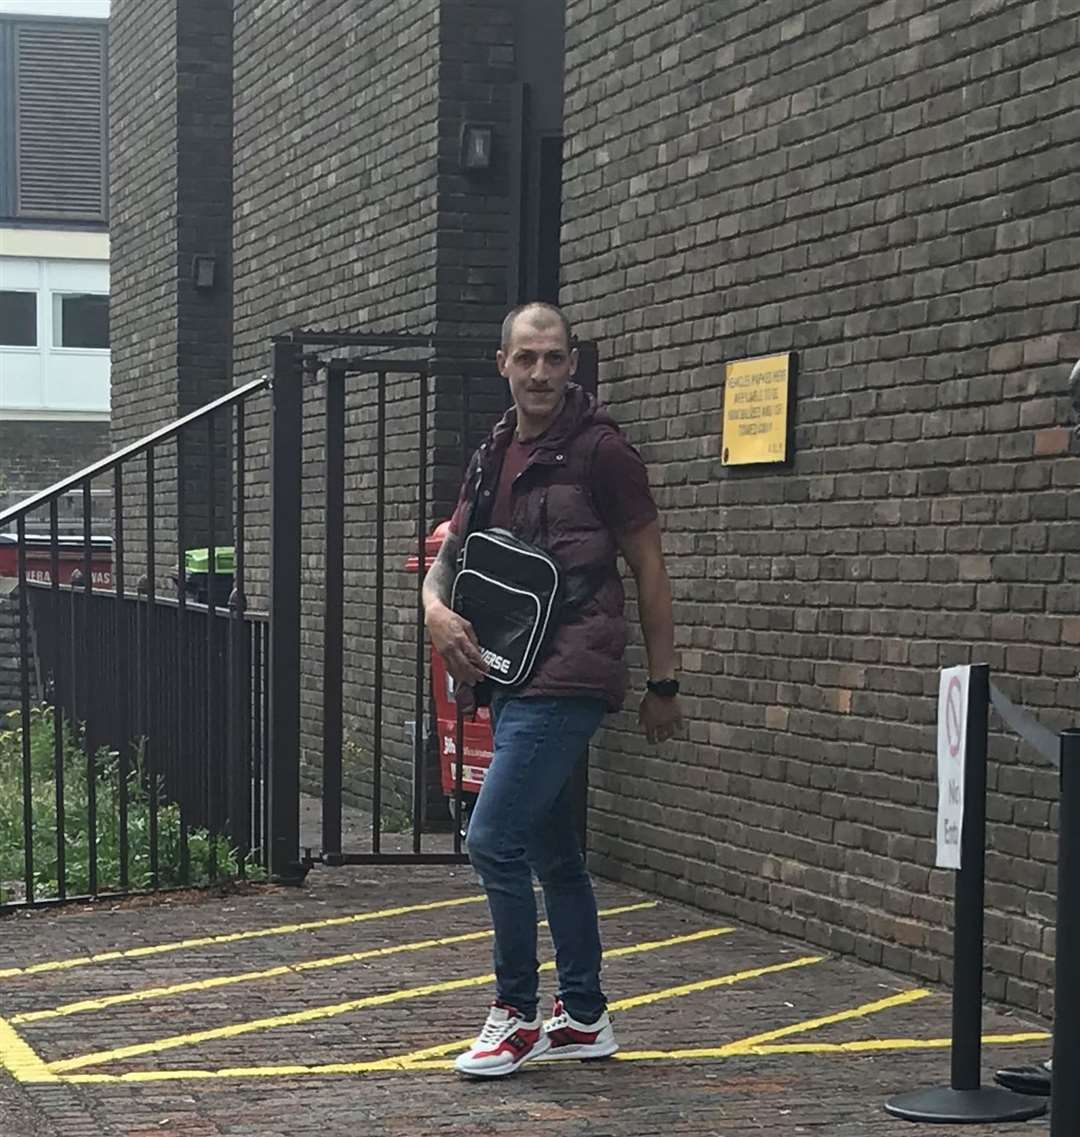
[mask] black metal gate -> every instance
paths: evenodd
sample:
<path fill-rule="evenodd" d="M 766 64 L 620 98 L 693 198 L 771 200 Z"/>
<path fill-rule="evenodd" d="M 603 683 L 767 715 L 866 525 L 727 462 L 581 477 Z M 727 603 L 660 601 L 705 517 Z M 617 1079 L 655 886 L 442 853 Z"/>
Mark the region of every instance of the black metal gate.
<path fill-rule="evenodd" d="M 273 341 L 271 596 L 269 848 L 272 871 L 278 880 L 299 880 L 315 864 L 454 864 L 464 862 L 462 830 L 471 799 L 465 788 L 464 724 L 457 714 L 453 740 L 440 747 L 430 662 L 422 616 L 421 591 L 433 524 L 448 518 L 468 459 L 509 400 L 506 382 L 497 374 L 492 342 L 428 336 L 378 336 L 339 331 L 301 330 Z M 593 344 L 579 344 L 578 382 L 595 392 L 598 360 Z M 301 831 L 301 800 L 319 799 L 316 834 Z M 416 575 L 404 588 L 400 556 L 411 555 Z M 581 765 L 579 821 L 584 830 L 585 763 Z M 388 809 L 387 799 L 406 799 L 402 808 Z M 359 739 L 345 737 L 349 718 Z M 317 533 L 318 549 L 303 535 Z M 305 597 L 322 591 L 316 604 Z M 402 728 L 411 720 L 411 739 Z"/>

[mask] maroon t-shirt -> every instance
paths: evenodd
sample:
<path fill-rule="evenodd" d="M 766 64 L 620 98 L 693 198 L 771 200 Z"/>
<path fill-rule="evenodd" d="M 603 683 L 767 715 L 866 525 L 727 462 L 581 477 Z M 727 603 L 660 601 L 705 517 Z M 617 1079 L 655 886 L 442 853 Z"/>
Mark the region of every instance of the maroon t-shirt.
<path fill-rule="evenodd" d="M 658 513 L 649 488 L 646 467 L 639 454 L 623 435 L 613 433 L 604 436 L 597 448 L 592 465 L 591 492 L 596 509 L 607 527 L 615 534 L 634 530 L 656 519 Z M 505 453 L 489 523 L 491 527 L 511 528 L 511 494 L 513 481 L 528 463 L 538 439 L 523 442 L 514 437 Z M 451 521 L 452 532 L 460 533 L 462 515 L 467 503 L 464 487 Z"/>
<path fill-rule="evenodd" d="M 511 441 L 504 456 L 490 516 L 490 527 L 510 530 L 512 518 L 512 489 L 514 480 L 526 467 L 533 453 L 537 440 L 520 441 L 516 436 Z"/>

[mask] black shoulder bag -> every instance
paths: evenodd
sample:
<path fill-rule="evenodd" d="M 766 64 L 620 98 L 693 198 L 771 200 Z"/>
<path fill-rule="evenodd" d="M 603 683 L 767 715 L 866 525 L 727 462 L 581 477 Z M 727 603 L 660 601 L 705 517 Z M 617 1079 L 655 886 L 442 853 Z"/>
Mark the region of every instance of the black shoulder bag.
<path fill-rule="evenodd" d="M 473 531 L 465 539 L 460 565 L 452 590 L 451 607 L 474 627 L 491 682 L 508 687 L 519 686 L 529 678 L 540 654 L 557 623 L 562 592 L 562 574 L 556 561 L 545 551 L 518 538 L 507 530 L 496 528 Z"/>
<path fill-rule="evenodd" d="M 481 508 L 481 462 L 478 454 L 472 506 L 466 526 L 466 535 L 451 595 L 451 608 L 472 624 L 489 670 L 484 682 L 477 686 L 478 705 L 488 700 L 487 680 L 506 688 L 526 683 L 560 623 L 574 619 L 599 584 L 597 574 L 586 571 L 564 573 L 557 561 L 543 548 L 525 541 L 505 529 L 480 527 L 487 518 Z"/>

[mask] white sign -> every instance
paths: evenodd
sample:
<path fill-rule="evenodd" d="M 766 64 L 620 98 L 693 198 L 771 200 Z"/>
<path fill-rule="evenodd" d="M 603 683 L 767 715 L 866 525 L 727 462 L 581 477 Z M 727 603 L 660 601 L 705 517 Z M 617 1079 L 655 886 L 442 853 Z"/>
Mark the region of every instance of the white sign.
<path fill-rule="evenodd" d="M 963 826 L 966 733 L 970 667 L 965 665 L 942 670 L 940 677 L 937 729 L 938 789 L 937 841 L 936 867 L 957 869 L 961 868 L 961 837 Z"/>

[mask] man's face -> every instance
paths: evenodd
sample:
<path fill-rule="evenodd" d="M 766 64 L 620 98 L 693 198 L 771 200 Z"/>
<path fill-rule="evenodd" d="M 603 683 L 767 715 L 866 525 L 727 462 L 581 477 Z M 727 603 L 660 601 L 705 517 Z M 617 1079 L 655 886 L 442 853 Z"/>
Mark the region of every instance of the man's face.
<path fill-rule="evenodd" d="M 566 386 L 577 370 L 577 351 L 570 351 L 562 324 L 557 320 L 536 322 L 526 311 L 514 321 L 512 336 L 506 351 L 498 350 L 497 363 L 501 375 L 508 380 L 515 405 L 523 418 L 535 422 L 545 422 L 553 417 L 559 408 Z"/>

